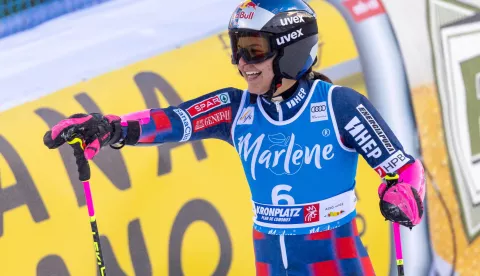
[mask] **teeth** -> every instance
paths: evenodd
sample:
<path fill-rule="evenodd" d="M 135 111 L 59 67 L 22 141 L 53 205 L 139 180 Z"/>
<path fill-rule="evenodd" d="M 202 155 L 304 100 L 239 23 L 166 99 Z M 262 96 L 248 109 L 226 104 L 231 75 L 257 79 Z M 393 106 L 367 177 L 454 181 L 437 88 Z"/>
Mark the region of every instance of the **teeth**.
<path fill-rule="evenodd" d="M 252 75 L 259 74 L 261 73 L 257 71 L 251 71 L 249 72 L 244 72 L 248 75 Z"/>

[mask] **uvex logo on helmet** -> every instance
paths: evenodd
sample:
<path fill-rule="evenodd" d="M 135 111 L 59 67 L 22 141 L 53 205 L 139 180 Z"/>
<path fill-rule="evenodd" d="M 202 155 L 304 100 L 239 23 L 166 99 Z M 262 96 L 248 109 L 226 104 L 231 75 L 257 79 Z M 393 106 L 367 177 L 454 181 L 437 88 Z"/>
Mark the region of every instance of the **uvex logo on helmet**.
<path fill-rule="evenodd" d="M 301 15 L 296 15 L 296 16 L 284 18 L 280 19 L 280 23 L 282 26 L 286 26 L 294 24 L 303 23 L 305 23 L 305 21 Z"/>
<path fill-rule="evenodd" d="M 302 32 L 302 28 L 298 29 L 300 30 L 296 30 L 286 35 L 281 36 L 281 37 L 276 39 L 277 45 L 282 45 L 291 41 L 293 41 L 303 36 L 304 35 Z"/>

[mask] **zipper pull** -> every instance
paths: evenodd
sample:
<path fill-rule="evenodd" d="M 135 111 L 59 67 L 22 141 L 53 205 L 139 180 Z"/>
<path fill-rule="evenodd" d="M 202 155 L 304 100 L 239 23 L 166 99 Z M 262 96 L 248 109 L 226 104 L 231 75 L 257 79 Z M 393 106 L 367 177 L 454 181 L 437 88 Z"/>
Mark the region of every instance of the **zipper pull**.
<path fill-rule="evenodd" d="M 283 121 L 283 114 L 280 104 L 281 103 L 277 101 L 273 102 L 275 103 L 277 112 L 278 112 L 278 119 L 279 121 Z"/>
<path fill-rule="evenodd" d="M 280 103 L 276 101 L 273 103 L 275 103 L 277 112 L 279 112 L 280 114 L 281 110 Z"/>

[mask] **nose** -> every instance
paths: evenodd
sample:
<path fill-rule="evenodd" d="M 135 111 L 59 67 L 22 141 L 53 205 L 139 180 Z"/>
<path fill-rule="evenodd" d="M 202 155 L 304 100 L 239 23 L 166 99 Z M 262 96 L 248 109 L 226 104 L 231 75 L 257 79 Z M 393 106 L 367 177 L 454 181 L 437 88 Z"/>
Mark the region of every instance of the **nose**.
<path fill-rule="evenodd" d="M 246 64 L 247 64 L 243 57 L 240 57 L 239 61 L 238 62 L 238 66 L 241 67 L 242 67 Z"/>

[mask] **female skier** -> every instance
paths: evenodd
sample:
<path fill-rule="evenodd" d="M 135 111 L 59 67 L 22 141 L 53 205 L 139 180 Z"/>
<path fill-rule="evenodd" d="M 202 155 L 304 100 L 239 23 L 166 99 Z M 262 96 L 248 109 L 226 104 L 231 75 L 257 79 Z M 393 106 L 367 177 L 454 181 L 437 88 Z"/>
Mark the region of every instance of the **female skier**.
<path fill-rule="evenodd" d="M 333 85 L 326 76 L 312 71 L 318 49 L 318 34 L 316 16 L 311 7 L 301 0 L 256 0 L 243 2 L 233 13 L 229 25 L 232 55 L 232 60 L 247 83 L 248 89 L 244 91 L 233 88 L 225 88 L 175 106 L 140 111 L 122 116 L 94 114 L 76 114 L 60 122 L 44 135 L 44 144 L 52 149 L 60 147 L 71 134 L 82 138 L 86 146 L 84 154 L 89 161 L 106 145 L 119 149 L 125 145 L 156 145 L 169 142 L 181 142 L 211 138 L 222 139 L 234 146 L 240 157 L 250 187 L 254 213 L 254 243 L 257 275 L 375 275 L 367 253 L 359 237 L 355 222 L 356 211 L 355 178 L 359 153 L 382 177 L 389 173 L 399 173 L 399 184 L 388 188 L 383 182 L 378 189 L 381 213 L 387 219 L 411 228 L 421 222 L 425 192 L 423 167 L 420 162 L 405 152 L 401 144 L 368 99 L 350 88 Z"/>

